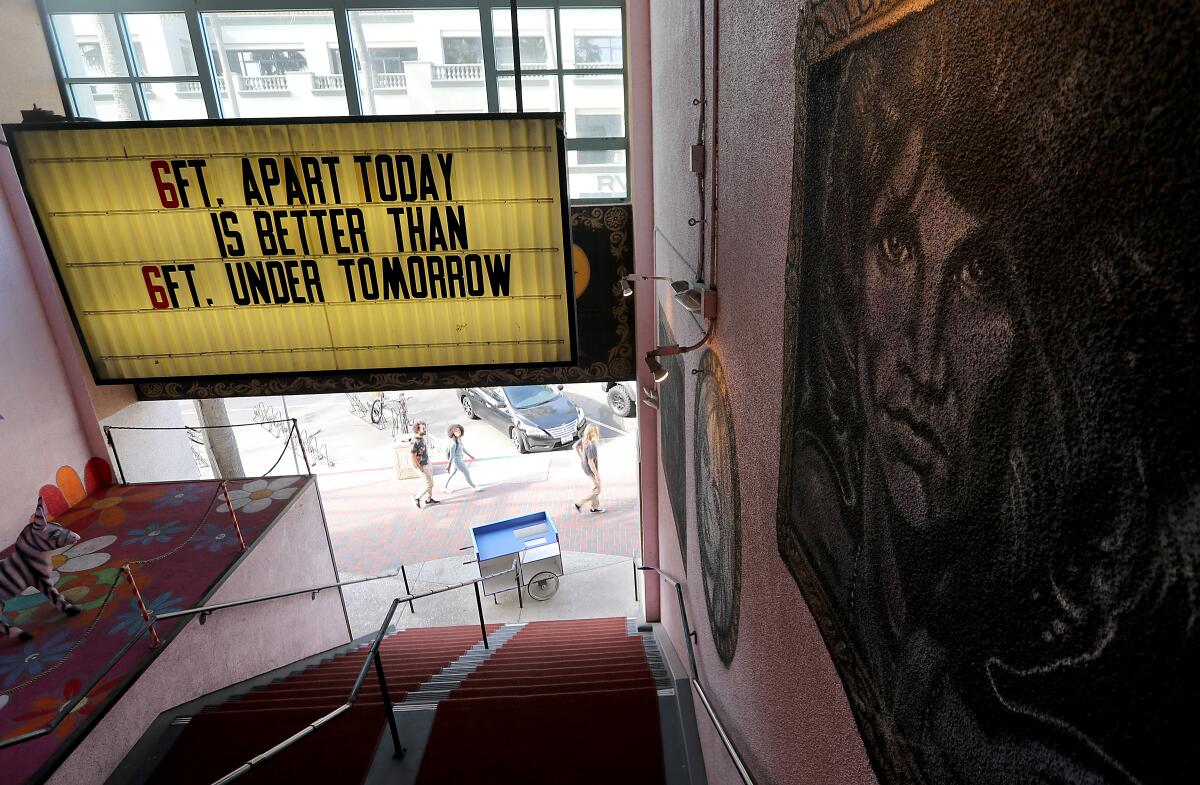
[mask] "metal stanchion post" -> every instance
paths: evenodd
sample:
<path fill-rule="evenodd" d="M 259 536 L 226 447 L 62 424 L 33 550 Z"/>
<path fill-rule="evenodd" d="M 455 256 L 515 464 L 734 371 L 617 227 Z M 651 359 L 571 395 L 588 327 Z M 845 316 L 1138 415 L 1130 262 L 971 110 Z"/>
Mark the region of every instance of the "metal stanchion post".
<path fill-rule="evenodd" d="M 112 437 L 110 425 L 103 428 L 107 442 L 112 451 L 116 464 L 120 481 L 122 485 L 126 484 L 125 478 L 119 456 Z"/>
<path fill-rule="evenodd" d="M 406 594 L 411 597 L 412 592 L 411 591 L 407 577 L 405 566 L 402 563 L 401 568 L 400 567 Z M 413 605 L 413 601 L 410 599 L 408 604 L 410 605 L 410 612 L 415 613 L 415 609 Z"/>
<path fill-rule="evenodd" d="M 149 610 L 145 604 L 129 565 L 121 567 L 128 580 L 134 593 L 136 603 L 142 616 L 144 621 L 149 622 L 151 621 Z M 159 646 L 162 643 L 153 624 L 151 624 L 149 629 L 152 637 L 152 648 Z"/>
<path fill-rule="evenodd" d="M 475 581 L 474 586 L 481 629 L 485 649 L 490 648 L 483 615 L 479 583 Z"/>
<path fill-rule="evenodd" d="M 227 507 L 230 513 L 235 530 L 239 541 L 241 551 L 246 551 L 246 545 L 237 518 L 236 512 L 233 506 L 228 492 L 227 481 L 222 480 L 220 486 L 223 493 Z"/>
<path fill-rule="evenodd" d="M 373 654 L 374 663 L 387 715 L 389 728 L 394 748 L 393 759 L 403 759 L 406 750 L 401 744 L 395 719 L 393 705 L 388 688 L 382 662 L 377 647 Z"/>

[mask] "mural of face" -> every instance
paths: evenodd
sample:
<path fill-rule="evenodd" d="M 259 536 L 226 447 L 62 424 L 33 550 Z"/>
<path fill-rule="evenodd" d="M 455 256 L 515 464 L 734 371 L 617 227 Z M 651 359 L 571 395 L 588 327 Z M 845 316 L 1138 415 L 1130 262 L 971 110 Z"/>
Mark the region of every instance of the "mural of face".
<path fill-rule="evenodd" d="M 969 0 L 819 1 L 800 20 L 810 42 L 797 88 L 804 96 L 793 211 L 795 277 L 790 279 L 777 538 L 780 552 L 830 648 L 881 783 L 1004 785 L 1014 782 L 1169 783 L 1200 764 L 1200 752 L 1179 721 L 1199 699 L 1200 548 L 1194 535 L 1200 513 L 1199 300 L 1193 211 L 1197 149 L 1186 132 L 1200 116 L 1200 96 L 1183 89 L 1174 39 L 1183 25 L 1171 6 L 1018 0 L 985 7 Z"/>
<path fill-rule="evenodd" d="M 859 351 L 859 375 L 871 449 L 881 468 L 890 505 L 908 525 L 920 530 L 963 512 L 958 496 L 971 490 L 961 481 L 971 473 L 958 471 L 968 460 L 976 426 L 991 390 L 1011 364 L 1014 329 L 1004 296 L 1000 255 L 988 240 L 988 227 L 961 207 L 948 191 L 937 164 L 925 154 L 921 132 L 914 131 L 871 209 L 863 273 L 863 309 Z"/>

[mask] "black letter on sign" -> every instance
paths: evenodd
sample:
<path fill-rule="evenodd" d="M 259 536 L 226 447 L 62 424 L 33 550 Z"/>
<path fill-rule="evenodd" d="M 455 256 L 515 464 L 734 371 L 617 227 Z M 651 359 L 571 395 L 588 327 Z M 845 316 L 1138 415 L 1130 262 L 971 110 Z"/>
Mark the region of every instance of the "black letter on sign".
<path fill-rule="evenodd" d="M 385 256 L 382 258 L 383 270 L 383 285 L 384 298 L 396 300 L 401 299 L 401 292 L 404 299 L 410 299 L 407 283 L 404 276 L 401 258 Z"/>
<path fill-rule="evenodd" d="M 422 256 L 408 256 L 409 278 L 412 293 L 412 297 L 418 299 L 427 297 L 428 291 Z"/>
<path fill-rule="evenodd" d="M 244 195 L 244 200 L 247 206 L 249 206 L 256 203 L 260 205 L 264 204 L 262 196 L 256 179 L 248 158 L 242 158 L 242 172 Z"/>
<path fill-rule="evenodd" d="M 377 300 L 379 295 L 377 278 L 372 258 L 366 257 L 360 257 L 358 261 L 359 278 L 362 293 L 364 300 Z"/>
<path fill-rule="evenodd" d="M 490 281 L 493 296 L 509 296 L 510 270 L 510 262 L 511 254 L 496 255 L 485 254 L 485 263 Z"/>
<path fill-rule="evenodd" d="M 467 289 L 468 295 L 474 297 L 482 296 L 484 292 L 484 277 L 481 257 L 477 254 L 468 254 L 465 258 Z"/>
<path fill-rule="evenodd" d="M 224 265 L 228 280 L 232 297 L 237 305 L 248 305 L 250 302 L 250 296 L 242 263 L 237 263 L 238 276 L 240 283 L 240 287 L 234 279 L 233 270 L 233 265 L 229 263 L 225 263 Z"/>

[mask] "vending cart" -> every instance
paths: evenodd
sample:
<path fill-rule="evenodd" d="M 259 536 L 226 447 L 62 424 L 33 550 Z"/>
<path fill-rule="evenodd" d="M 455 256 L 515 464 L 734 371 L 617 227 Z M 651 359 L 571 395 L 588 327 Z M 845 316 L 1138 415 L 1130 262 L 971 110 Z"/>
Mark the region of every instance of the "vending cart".
<path fill-rule="evenodd" d="M 492 596 L 524 586 L 533 599 L 543 601 L 550 598 L 558 589 L 559 579 L 564 573 L 557 529 L 545 511 L 471 527 L 472 541 L 480 578 L 511 569 L 516 558 L 518 574 L 507 573 L 484 581 L 482 585 L 484 593 Z"/>

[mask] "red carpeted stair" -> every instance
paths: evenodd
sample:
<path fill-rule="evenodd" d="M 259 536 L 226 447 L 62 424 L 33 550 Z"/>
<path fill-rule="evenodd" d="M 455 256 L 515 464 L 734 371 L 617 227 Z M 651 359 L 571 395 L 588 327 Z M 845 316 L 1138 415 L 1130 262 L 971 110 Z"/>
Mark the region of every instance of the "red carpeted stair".
<path fill-rule="evenodd" d="M 567 782 L 577 785 L 661 785 L 665 780 L 656 689 L 640 636 L 630 635 L 624 618 L 528 623 L 438 705 L 431 735 L 422 757 L 417 785 L 449 785 L 478 782 L 492 785 Z"/>
<path fill-rule="evenodd" d="M 192 716 L 184 731 L 148 781 L 150 785 L 208 785 L 344 703 L 367 653 L 363 646 Z M 387 720 L 373 666 L 353 708 L 263 765 L 240 778 L 239 783 L 266 785 L 283 782 L 361 785 Z M 482 640 L 479 626 L 405 630 L 385 638 L 380 648 L 391 699 L 395 703 Z"/>

